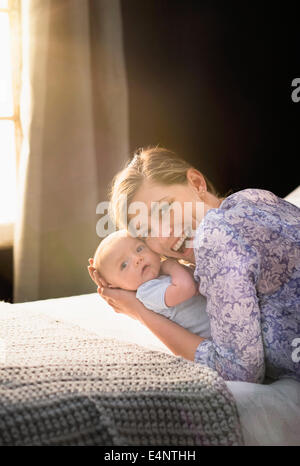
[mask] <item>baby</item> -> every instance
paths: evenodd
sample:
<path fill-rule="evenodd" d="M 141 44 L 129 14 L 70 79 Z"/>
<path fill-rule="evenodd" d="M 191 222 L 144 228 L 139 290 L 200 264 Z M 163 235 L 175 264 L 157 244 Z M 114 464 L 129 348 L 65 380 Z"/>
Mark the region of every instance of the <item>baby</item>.
<path fill-rule="evenodd" d="M 119 230 L 104 238 L 99 245 L 94 256 L 94 266 L 99 273 L 107 282 L 109 287 L 136 291 L 136 297 L 148 308 L 170 319 L 193 333 L 206 338 L 211 337 L 209 320 L 206 310 L 206 299 L 198 293 L 192 270 L 188 267 L 180 264 L 175 260 L 169 259 L 161 261 L 160 255 L 152 251 L 141 239 L 131 237 L 126 230 Z"/>

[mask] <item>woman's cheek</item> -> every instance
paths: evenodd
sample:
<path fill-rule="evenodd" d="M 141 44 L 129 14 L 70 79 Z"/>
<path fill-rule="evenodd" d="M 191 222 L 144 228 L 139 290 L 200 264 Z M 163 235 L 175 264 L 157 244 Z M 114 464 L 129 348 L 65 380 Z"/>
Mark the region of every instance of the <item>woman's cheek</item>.
<path fill-rule="evenodd" d="M 159 254 L 164 254 L 163 250 L 160 243 L 159 238 L 153 238 L 149 237 L 147 238 L 146 239 L 146 243 L 149 248 L 153 251 Z"/>

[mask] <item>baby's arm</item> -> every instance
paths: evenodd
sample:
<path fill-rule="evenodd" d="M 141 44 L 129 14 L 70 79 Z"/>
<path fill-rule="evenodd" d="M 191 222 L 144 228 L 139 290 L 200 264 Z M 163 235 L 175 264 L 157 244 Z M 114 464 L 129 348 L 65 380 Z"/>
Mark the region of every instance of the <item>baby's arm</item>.
<path fill-rule="evenodd" d="M 179 304 L 198 294 L 197 285 L 190 270 L 187 270 L 187 267 L 178 263 L 176 260 L 168 259 L 162 262 L 160 272 L 164 275 L 168 275 L 171 277 L 172 283 L 166 290 L 165 295 L 165 304 L 171 307 Z"/>

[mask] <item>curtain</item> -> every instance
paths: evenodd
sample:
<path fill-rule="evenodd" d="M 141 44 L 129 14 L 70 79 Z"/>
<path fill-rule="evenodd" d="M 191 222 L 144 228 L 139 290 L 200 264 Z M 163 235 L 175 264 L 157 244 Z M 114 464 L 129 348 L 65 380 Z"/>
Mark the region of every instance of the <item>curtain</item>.
<path fill-rule="evenodd" d="M 96 233 L 97 216 L 96 207 L 99 202 L 107 200 L 107 191 L 113 175 L 122 168 L 129 154 L 127 86 L 122 35 L 121 7 L 118 0 L 22 0 L 23 60 L 21 102 L 21 117 L 23 140 L 18 169 L 18 208 L 14 240 L 14 303 L 96 292 L 87 272 L 88 258 L 92 256 L 100 239 Z"/>

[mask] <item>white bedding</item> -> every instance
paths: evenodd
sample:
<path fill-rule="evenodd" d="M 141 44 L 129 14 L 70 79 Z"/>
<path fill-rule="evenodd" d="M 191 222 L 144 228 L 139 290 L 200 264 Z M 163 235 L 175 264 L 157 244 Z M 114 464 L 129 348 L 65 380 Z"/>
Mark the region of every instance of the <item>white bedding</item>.
<path fill-rule="evenodd" d="M 262 385 L 244 382 L 227 382 L 228 387 L 234 395 L 239 413 L 246 445 L 300 445 L 300 383 L 287 377 L 267 385 Z M 145 346 L 150 349 L 171 353 L 168 348 L 149 331 L 146 327 L 126 316 L 115 313 L 97 293 L 17 304 L 12 305 L 25 310 L 29 308 L 59 320 L 67 321 L 80 326 L 85 329 L 95 332 L 103 337 L 111 337 L 120 339 Z M 285 198 L 300 207 L 300 186 Z"/>
<path fill-rule="evenodd" d="M 227 382 L 228 387 L 234 395 L 239 413 L 246 445 L 300 445 L 300 384 L 294 380 L 285 378 L 268 385 L 261 385 L 244 382 Z M 171 353 L 168 348 L 149 331 L 146 327 L 126 316 L 115 313 L 97 293 L 17 304 L 11 306 L 24 309 L 34 309 L 39 313 L 46 314 L 55 319 L 69 322 L 96 333 L 103 337 L 111 337 L 120 339 L 145 346 L 151 349 Z"/>

